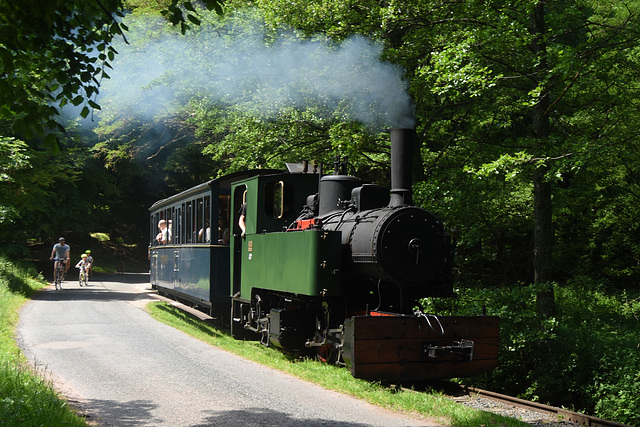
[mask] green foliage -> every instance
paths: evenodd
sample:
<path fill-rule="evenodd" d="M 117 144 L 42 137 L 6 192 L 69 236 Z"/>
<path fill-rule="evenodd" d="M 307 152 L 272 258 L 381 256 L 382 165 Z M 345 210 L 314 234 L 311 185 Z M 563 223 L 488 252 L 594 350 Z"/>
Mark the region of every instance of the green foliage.
<path fill-rule="evenodd" d="M 60 130 L 64 130 L 58 116 L 63 107 L 70 105 L 80 108 L 79 116 L 87 118 L 91 110 L 101 110 L 96 97 L 103 79 L 110 79 L 109 72 L 117 52 L 111 43 L 120 36 L 126 43 L 127 25 L 123 23 L 124 11 L 124 0 L 104 0 L 97 2 L 58 0 L 38 0 L 27 3 L 0 3 L 0 28 L 11 28 L 11 31 L 0 31 L 0 62 L 2 69 L 0 84 L 0 118 L 10 119 L 13 123 L 14 132 L 25 135 L 29 139 L 35 135 Z M 188 21 L 193 25 L 200 25 L 199 12 L 189 0 L 168 0 L 163 6 L 162 14 L 174 25 L 179 25 L 183 34 L 190 28 Z M 218 0 L 206 0 L 202 2 L 207 9 L 222 14 L 222 2 Z M 49 133 L 44 141 L 54 146 L 55 133 Z M 135 5 L 136 1 L 128 1 L 128 5 Z"/>
<path fill-rule="evenodd" d="M 640 361 L 637 348 L 633 349 L 615 349 L 603 356 L 598 362 L 600 367 L 594 374 L 593 397 L 596 402 L 595 411 L 601 418 L 619 420 L 630 425 L 640 425 L 640 416 L 638 410 L 640 406 Z"/>
<path fill-rule="evenodd" d="M 389 156 L 388 135 L 383 134 L 375 135 L 363 132 L 362 126 L 354 123 L 349 124 L 324 119 L 311 108 L 304 111 L 290 110 L 279 115 L 278 119 L 267 119 L 255 118 L 251 120 L 241 112 L 228 117 L 234 120 L 228 122 L 228 128 L 203 150 L 204 154 L 209 155 L 229 171 L 260 167 L 285 169 L 285 162 L 297 163 L 303 160 L 309 160 L 318 164 L 331 165 L 336 155 L 348 156 L 352 169 L 351 173 L 357 174 L 365 179 L 384 183 L 388 176 L 388 162 Z M 213 133 L 206 128 L 207 123 L 202 122 L 199 126 L 202 132 Z"/>
<path fill-rule="evenodd" d="M 50 151 L 39 151 L 30 147 L 25 143 L 14 138 L 0 137 L 0 151 L 3 155 L 0 162 L 0 190 L 2 215 L 0 215 L 0 241 L 10 241 L 38 237 L 47 238 L 66 230 L 70 221 L 75 217 L 78 228 L 82 228 L 84 214 L 82 210 L 86 202 L 75 185 L 79 178 L 85 160 L 82 150 L 74 150 L 63 153 L 54 153 Z"/>
<path fill-rule="evenodd" d="M 45 126 L 50 129 L 62 128 L 55 120 L 60 108 L 68 104 L 83 106 L 81 116 L 86 117 L 90 108 L 99 108 L 94 100 L 101 80 L 108 77 L 106 71 L 117 52 L 110 46 L 112 38 L 125 32 L 127 27 L 116 20 L 121 15 L 122 5 L 121 0 L 106 0 L 101 3 L 58 1 L 47 1 L 21 4 L 3 2 L 0 8 L 0 21 L 3 26 L 11 27 L 13 31 L 2 31 L 0 38 L 0 56 L 4 71 L 3 77 L 0 81 L 0 105 L 3 117 L 14 116 L 14 129 L 18 132 L 25 132 L 28 137 L 45 131 Z"/>
<path fill-rule="evenodd" d="M 0 395 L 4 398 L 0 399 L 0 415 L 5 425 L 53 425 L 86 426 L 86 422 L 78 416 L 67 406 L 67 402 L 58 396 L 51 384 L 42 379 L 46 372 L 32 373 L 27 369 L 4 357 L 0 356 Z"/>
<path fill-rule="evenodd" d="M 438 168 L 445 168 L 446 171 L 439 172 L 438 179 L 429 178 L 414 185 L 414 202 L 444 217 L 451 231 L 457 246 L 456 256 L 458 281 L 469 286 L 481 281 L 486 287 L 489 283 L 500 284 L 509 284 L 515 281 L 528 281 L 532 278 L 529 267 L 531 256 L 531 246 L 527 243 L 531 240 L 533 216 L 532 183 L 520 170 L 525 169 L 532 171 L 528 156 L 522 154 L 504 155 L 494 161 L 480 164 L 475 167 L 468 166 L 462 171 L 456 170 L 454 165 L 448 165 L 454 159 L 437 159 L 439 153 L 428 153 L 424 156 L 428 164 L 439 162 Z"/>
<path fill-rule="evenodd" d="M 459 314 L 478 315 L 485 309 L 487 314 L 500 316 L 500 365 L 495 371 L 480 378 L 466 379 L 491 390 L 500 390 L 508 394 L 594 414 L 599 417 L 633 425 L 637 424 L 640 411 L 640 402 L 637 397 L 640 362 L 638 330 L 640 326 L 640 294 L 632 295 L 626 292 L 611 293 L 587 278 L 578 278 L 570 284 L 561 287 L 556 284 L 526 285 L 495 289 L 458 289 L 459 297 L 453 300 L 433 299 L 425 302 L 424 310 L 444 314 Z M 536 295 L 553 285 L 558 311 L 555 317 L 543 319 L 536 313 Z"/>

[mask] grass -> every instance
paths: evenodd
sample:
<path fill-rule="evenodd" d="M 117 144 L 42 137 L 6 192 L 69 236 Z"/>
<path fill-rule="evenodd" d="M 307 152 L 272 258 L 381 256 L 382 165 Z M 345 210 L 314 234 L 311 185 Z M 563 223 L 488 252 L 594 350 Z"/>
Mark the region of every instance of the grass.
<path fill-rule="evenodd" d="M 148 305 L 147 309 L 154 318 L 186 333 L 202 341 L 245 358 L 319 385 L 327 389 L 333 390 L 353 396 L 378 406 L 395 411 L 415 414 L 432 419 L 442 424 L 458 427 L 497 426 L 520 426 L 527 425 L 515 419 L 472 409 L 456 403 L 439 393 L 421 393 L 400 390 L 383 385 L 353 378 L 347 369 L 331 365 L 322 364 L 307 358 L 297 358 L 254 342 L 234 340 L 228 333 L 206 323 L 168 304 L 161 302 L 155 302 Z"/>
<path fill-rule="evenodd" d="M 17 265 L 0 253 L 0 424 L 5 425 L 36 426 L 53 425 L 86 426 L 85 421 L 74 413 L 63 398 L 54 390 L 52 384 L 44 379 L 44 373 L 30 367 L 15 343 L 15 330 L 18 320 L 19 308 L 26 303 L 33 293 L 47 284 L 41 276 L 37 276 L 34 269 Z"/>

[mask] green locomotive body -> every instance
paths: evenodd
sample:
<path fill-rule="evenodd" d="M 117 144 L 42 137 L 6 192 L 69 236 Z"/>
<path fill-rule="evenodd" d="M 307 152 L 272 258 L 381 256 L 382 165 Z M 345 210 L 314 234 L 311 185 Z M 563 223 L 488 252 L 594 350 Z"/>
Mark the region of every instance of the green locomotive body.
<path fill-rule="evenodd" d="M 268 288 L 272 291 L 298 295 L 317 296 L 340 296 L 340 233 L 334 231 L 312 230 L 250 234 L 242 242 L 241 280 L 240 297 L 250 299 L 256 288 Z"/>

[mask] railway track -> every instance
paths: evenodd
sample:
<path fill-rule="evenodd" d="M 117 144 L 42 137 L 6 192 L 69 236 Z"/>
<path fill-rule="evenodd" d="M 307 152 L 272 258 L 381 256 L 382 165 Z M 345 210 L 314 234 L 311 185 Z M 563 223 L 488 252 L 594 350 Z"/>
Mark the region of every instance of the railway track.
<path fill-rule="evenodd" d="M 566 426 L 619 427 L 630 427 L 623 424 L 543 404 L 529 401 L 489 391 L 461 385 L 461 395 L 452 396 L 453 399 L 464 405 L 494 413 L 519 419 L 531 425 L 548 426 Z"/>

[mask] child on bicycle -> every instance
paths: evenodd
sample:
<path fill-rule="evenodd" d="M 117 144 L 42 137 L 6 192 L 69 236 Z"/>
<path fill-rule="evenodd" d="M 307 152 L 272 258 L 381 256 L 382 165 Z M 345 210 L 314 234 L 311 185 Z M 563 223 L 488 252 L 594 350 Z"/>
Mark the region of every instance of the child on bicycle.
<path fill-rule="evenodd" d="M 75 268 L 81 269 L 84 268 L 85 274 L 86 275 L 88 275 L 88 269 L 91 264 L 88 259 L 87 253 L 83 253 L 81 256 L 81 260 L 76 264 Z"/>
<path fill-rule="evenodd" d="M 94 260 L 91 254 L 91 250 L 86 250 L 87 260 L 89 264 L 87 268 L 87 278 L 90 278 L 92 274 L 92 269 Z"/>
<path fill-rule="evenodd" d="M 85 272 L 86 270 L 91 264 L 86 253 L 82 253 L 84 254 L 81 254 L 81 260 L 76 264 L 75 268 L 81 268 L 83 265 L 85 268 Z"/>

